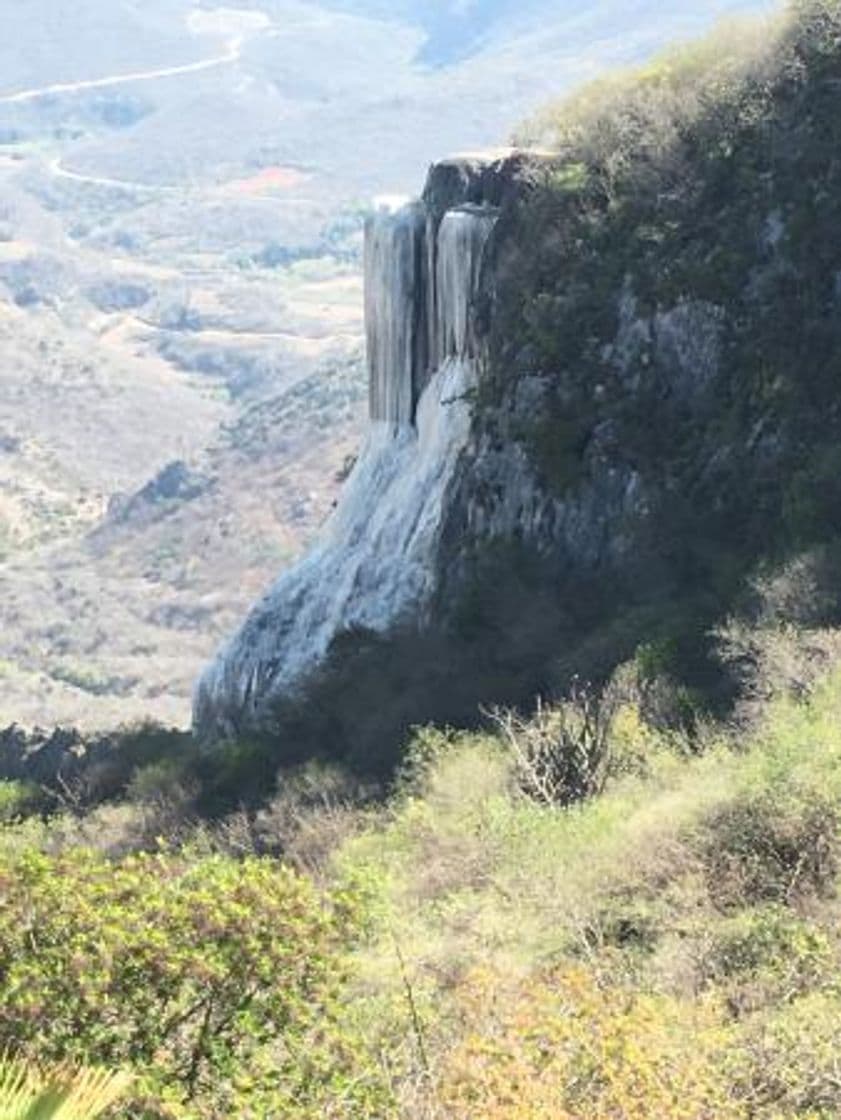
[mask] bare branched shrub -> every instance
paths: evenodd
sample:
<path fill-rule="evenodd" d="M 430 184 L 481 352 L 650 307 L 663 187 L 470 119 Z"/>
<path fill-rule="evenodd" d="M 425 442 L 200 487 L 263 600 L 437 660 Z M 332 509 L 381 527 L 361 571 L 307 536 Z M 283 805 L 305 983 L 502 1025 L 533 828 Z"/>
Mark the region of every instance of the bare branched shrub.
<path fill-rule="evenodd" d="M 345 839 L 362 829 L 365 818 L 364 806 L 370 799 L 370 791 L 338 768 L 310 765 L 295 774 L 282 776 L 279 783 L 279 792 L 257 815 L 254 822 L 254 836 L 258 849 L 265 853 L 278 855 L 298 869 L 316 877 L 323 875 L 330 857 Z"/>
<path fill-rule="evenodd" d="M 760 719 L 768 703 L 776 698 L 787 697 L 805 701 L 815 687 L 841 660 L 841 631 L 830 629 L 802 629 L 786 623 L 756 626 L 738 619 L 732 619 L 715 631 L 719 659 L 728 669 L 738 689 L 739 699 L 734 715 L 740 725 L 749 725 Z"/>
<path fill-rule="evenodd" d="M 550 806 L 567 806 L 602 793 L 612 771 L 611 729 L 621 702 L 620 690 L 612 687 L 599 691 L 577 680 L 572 685 L 568 698 L 556 706 L 545 706 L 539 702 L 535 716 L 527 720 L 510 711 L 496 710 L 489 714 L 513 756 L 517 782 L 524 793 L 538 802 Z"/>

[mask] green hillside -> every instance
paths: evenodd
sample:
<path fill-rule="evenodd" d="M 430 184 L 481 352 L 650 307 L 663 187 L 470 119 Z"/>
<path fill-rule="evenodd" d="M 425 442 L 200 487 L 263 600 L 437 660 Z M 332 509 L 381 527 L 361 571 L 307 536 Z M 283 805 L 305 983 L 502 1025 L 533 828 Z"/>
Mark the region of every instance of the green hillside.
<path fill-rule="evenodd" d="M 283 775 L 280 792 L 259 810 L 203 823 L 195 816 L 192 780 L 173 760 L 136 771 L 125 795 L 96 809 L 32 817 L 34 791 L 5 786 L 0 854 L 5 903 L 0 914 L 0 1044 L 26 1056 L 130 1069 L 135 1101 L 120 1117 L 447 1117 L 541 1120 L 626 1117 L 832 1118 L 841 1108 L 836 1069 L 840 1017 L 841 677 L 835 633 L 777 631 L 753 635 L 758 654 L 747 698 L 771 696 L 739 726 L 710 724 L 689 735 L 655 724 L 655 683 L 629 665 L 600 698 L 585 691 L 527 721 L 500 711 L 484 733 L 418 732 L 396 786 L 385 800 L 336 771 L 313 768 Z"/>

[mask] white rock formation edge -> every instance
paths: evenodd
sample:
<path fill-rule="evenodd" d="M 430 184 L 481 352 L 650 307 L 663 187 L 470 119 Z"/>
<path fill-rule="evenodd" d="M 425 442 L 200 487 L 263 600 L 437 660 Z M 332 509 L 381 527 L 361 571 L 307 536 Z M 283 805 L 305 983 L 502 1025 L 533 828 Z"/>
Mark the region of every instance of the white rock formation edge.
<path fill-rule="evenodd" d="M 435 562 L 449 488 L 471 431 L 470 390 L 476 386 L 479 362 L 472 313 L 488 241 L 497 213 L 488 207 L 466 206 L 447 211 L 439 223 L 422 203 L 414 203 L 393 214 L 379 213 L 366 230 L 366 320 L 370 397 L 370 427 L 362 452 L 335 511 L 307 556 L 283 574 L 253 610 L 239 632 L 225 645 L 200 679 L 194 697 L 194 727 L 203 738 L 218 739 L 270 721 L 272 705 L 322 661 L 336 635 L 354 627 L 383 632 L 406 616 L 418 614 L 435 590 Z"/>

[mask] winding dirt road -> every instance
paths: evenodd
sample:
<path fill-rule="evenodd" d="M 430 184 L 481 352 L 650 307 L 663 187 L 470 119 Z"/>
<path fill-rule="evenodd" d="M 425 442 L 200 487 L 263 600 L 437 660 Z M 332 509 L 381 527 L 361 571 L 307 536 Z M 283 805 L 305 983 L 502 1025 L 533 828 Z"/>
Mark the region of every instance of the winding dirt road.
<path fill-rule="evenodd" d="M 234 63 L 242 56 L 243 37 L 239 36 L 231 40 L 225 52 L 218 56 L 184 65 L 65 83 L 59 83 L 0 96 L 0 104 L 18 104 L 37 100 L 44 97 L 143 82 L 195 73 Z"/>
<path fill-rule="evenodd" d="M 55 177 L 83 185 L 142 193 L 153 195 L 189 195 L 203 199 L 214 198 L 222 200 L 231 199 L 230 184 L 215 184 L 187 183 L 177 186 L 162 184 L 153 184 L 93 175 L 89 175 L 71 170 L 63 166 L 61 157 L 54 157 L 45 166 L 47 171 Z M 243 195 L 239 201 L 254 205 L 261 204 L 277 205 L 280 200 L 287 207 L 291 206 L 310 207 L 313 201 L 307 197 Z"/>
<path fill-rule="evenodd" d="M 63 166 L 60 157 L 56 157 L 46 165 L 49 172 L 56 177 L 85 185 L 109 188 L 149 194 L 165 194 L 182 195 L 187 191 L 194 188 L 154 184 L 147 184 L 135 181 L 87 175 L 69 170 Z"/>
<path fill-rule="evenodd" d="M 217 56 L 182 65 L 127 73 L 73 82 L 57 83 L 7 94 L 0 95 L 0 105 L 26 103 L 47 97 L 151 81 L 193 74 L 233 64 L 240 60 L 247 35 L 239 34 L 230 39 L 224 52 Z M 51 160 L 47 166 L 50 173 L 56 177 L 87 185 L 157 194 L 184 194 L 184 188 L 88 175 L 70 170 L 63 166 L 61 158 L 57 157 Z"/>

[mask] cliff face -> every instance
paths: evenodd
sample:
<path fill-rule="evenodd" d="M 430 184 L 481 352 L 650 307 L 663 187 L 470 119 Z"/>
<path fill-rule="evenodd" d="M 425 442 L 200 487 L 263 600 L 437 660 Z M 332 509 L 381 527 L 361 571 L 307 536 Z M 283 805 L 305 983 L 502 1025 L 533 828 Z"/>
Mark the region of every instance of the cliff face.
<path fill-rule="evenodd" d="M 627 528 L 644 522 L 649 508 L 644 481 L 632 464 L 612 462 L 600 449 L 610 433 L 597 431 L 587 452 L 588 475 L 565 494 L 558 494 L 529 444 L 529 434 L 550 414 L 553 380 L 544 371 L 528 369 L 528 346 L 511 360 L 495 345 L 494 326 L 501 302 L 511 299 L 512 255 L 530 249 L 518 243 L 517 217 L 552 175 L 552 158 L 534 153 L 450 160 L 432 167 L 422 198 L 396 213 L 380 213 L 367 226 L 365 259 L 370 421 L 367 439 L 335 513 L 308 555 L 278 580 L 203 675 L 196 690 L 194 722 L 199 735 L 210 740 L 272 727 L 281 703 L 308 685 L 340 638 L 420 632 L 447 631 L 444 643 L 459 646 L 451 629 L 475 609 L 478 589 L 480 628 L 516 648 L 516 635 L 497 632 L 520 624 L 496 618 L 499 605 L 523 618 L 535 603 L 543 625 L 556 636 L 568 615 L 577 627 L 593 586 L 628 566 L 635 536 Z M 641 346 L 654 346 L 678 391 L 690 396 L 697 378 L 707 379 L 718 360 L 719 313 L 716 307 L 686 303 L 647 322 L 639 317 L 632 293 L 616 294 L 622 309 L 608 359 L 631 381 L 630 367 Z M 534 570 L 524 586 L 518 584 L 517 567 L 523 555 Z M 530 666 L 544 655 L 539 641 L 521 657 Z"/>
<path fill-rule="evenodd" d="M 362 763 L 416 722 L 473 720 L 480 703 L 519 702 L 561 688 L 575 673 L 597 678 L 639 649 L 694 691 L 725 698 L 727 689 L 709 655 L 710 628 L 744 605 L 751 578 L 805 550 L 823 549 L 827 573 L 841 551 L 841 392 L 841 261 L 836 239 L 841 217 L 840 31 L 838 13 L 818 4 L 784 32 L 766 57 L 701 78 L 693 71 L 688 93 L 669 66 L 659 89 L 622 90 L 594 127 L 565 139 L 558 156 L 449 161 L 433 168 L 422 199 L 396 215 L 379 215 L 368 228 L 366 262 L 371 424 L 368 440 L 337 512 L 311 554 L 278 582 L 204 676 L 196 695 L 196 727 L 210 739 L 258 726 L 275 728 L 280 750 L 321 750 Z M 841 594 L 822 595 L 822 622 L 836 621 Z"/>
<path fill-rule="evenodd" d="M 269 725 L 276 702 L 322 662 L 336 636 L 352 630 L 383 632 L 404 620 L 422 617 L 438 586 L 439 554 L 452 491 L 471 432 L 471 399 L 479 382 L 483 345 L 477 318 L 489 245 L 502 205 L 523 162 L 516 158 L 489 163 L 469 160 L 442 164 L 433 169 L 423 198 L 398 212 L 377 214 L 365 232 L 366 315 L 370 396 L 369 434 L 339 505 L 312 551 L 276 583 L 202 677 L 195 695 L 195 724 L 201 735 L 211 738 L 237 734 L 250 727 Z"/>

